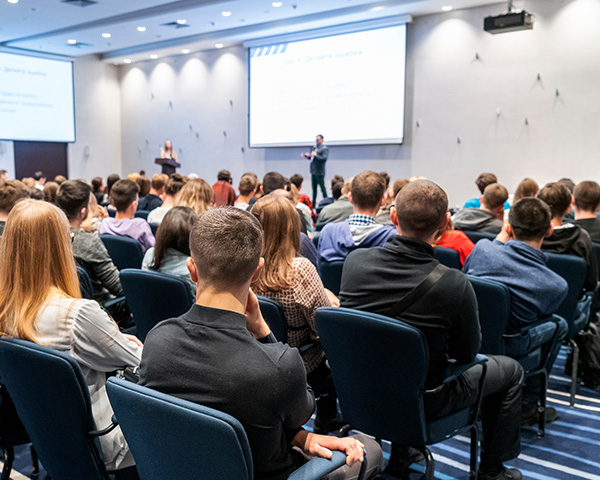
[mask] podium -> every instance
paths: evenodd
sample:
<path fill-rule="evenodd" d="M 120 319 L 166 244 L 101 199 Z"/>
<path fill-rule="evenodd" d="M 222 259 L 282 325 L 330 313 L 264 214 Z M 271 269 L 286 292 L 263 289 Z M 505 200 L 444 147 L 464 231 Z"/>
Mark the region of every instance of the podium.
<path fill-rule="evenodd" d="M 174 174 L 177 168 L 181 167 L 181 165 L 171 158 L 156 158 L 154 163 L 162 166 L 162 173 L 169 175 Z"/>

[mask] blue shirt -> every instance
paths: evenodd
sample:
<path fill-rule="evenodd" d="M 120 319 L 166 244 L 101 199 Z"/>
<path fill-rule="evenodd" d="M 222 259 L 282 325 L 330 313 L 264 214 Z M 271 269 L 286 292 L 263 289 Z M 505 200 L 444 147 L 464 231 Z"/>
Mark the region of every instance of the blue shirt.
<path fill-rule="evenodd" d="M 481 208 L 480 197 L 477 197 L 467 200 L 464 205 L 463 208 Z M 512 208 L 507 200 L 504 204 L 504 209 L 506 210 Z"/>

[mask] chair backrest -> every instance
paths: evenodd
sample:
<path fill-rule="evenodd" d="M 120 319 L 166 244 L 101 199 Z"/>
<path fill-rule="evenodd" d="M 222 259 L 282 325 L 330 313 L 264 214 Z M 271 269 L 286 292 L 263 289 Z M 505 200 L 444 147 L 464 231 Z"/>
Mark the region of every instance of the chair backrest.
<path fill-rule="evenodd" d="M 337 395 L 339 399 L 343 418 L 355 428 L 376 437 L 403 444 L 423 444 L 426 440 L 425 420 L 423 402 L 423 391 L 428 368 L 428 350 L 424 335 L 417 329 L 401 321 L 380 315 L 343 308 L 326 307 L 317 309 L 316 320 L 322 346 L 330 365 Z"/>
<path fill-rule="evenodd" d="M 473 243 L 477 243 L 479 240 L 484 239 L 494 240 L 497 236 L 493 234 L 476 231 L 470 231 L 464 230 L 463 232 Z"/>
<path fill-rule="evenodd" d="M 137 210 L 134 215 L 135 215 L 136 218 L 142 218 L 145 220 L 147 220 L 148 214 L 151 213 L 147 210 Z"/>
<path fill-rule="evenodd" d="M 85 269 L 77 264 L 76 268 L 79 281 L 81 294 L 82 298 L 93 299 L 93 287 L 91 279 L 89 275 Z"/>
<path fill-rule="evenodd" d="M 505 352 L 503 338 L 502 337 L 506 330 L 510 316 L 510 292 L 507 286 L 501 283 L 491 280 L 475 277 L 468 274 L 468 278 L 472 285 L 477 297 L 482 338 L 480 353 L 494 355 L 503 355 Z"/>
<path fill-rule="evenodd" d="M 120 272 L 120 279 L 129 309 L 133 315 L 137 337 L 143 342 L 149 331 L 162 320 L 180 316 L 189 310 L 194 302 L 189 284 L 180 278 L 170 275 L 152 271 L 146 271 L 138 269 L 125 269 Z"/>
<path fill-rule="evenodd" d="M 161 225 L 158 223 L 149 223 L 152 233 L 156 238 L 158 227 Z"/>
<path fill-rule="evenodd" d="M 105 234 L 101 234 L 100 238 L 107 249 L 110 256 L 118 270 L 122 270 L 128 268 L 141 268 L 143 257 L 143 253 L 140 243 L 130 237 L 124 236 Z"/>
<path fill-rule="evenodd" d="M 319 266 L 320 274 L 324 287 L 328 289 L 337 296 L 339 294 L 344 263 L 344 261 L 335 261 L 331 262 L 321 261 Z"/>
<path fill-rule="evenodd" d="M 88 389 L 79 366 L 73 358 L 61 352 L 26 341 L 4 337 L 0 339 L 0 375 L 15 404 L 17 412 L 45 468 L 53 480 L 71 480 L 75 479 L 98 480 L 108 480 L 98 443 L 87 434 L 95 429 Z M 109 425 L 100 425 L 103 429 Z"/>
<path fill-rule="evenodd" d="M 598 270 L 600 273 L 600 244 L 598 243 L 594 243 L 593 242 L 596 259 Z"/>
<path fill-rule="evenodd" d="M 269 298 L 262 296 L 257 296 L 261 312 L 264 318 L 277 340 L 283 343 L 287 343 L 287 320 L 282 306 L 277 302 Z"/>
<path fill-rule="evenodd" d="M 243 427 L 236 419 L 222 412 L 152 390 L 112 376 L 107 383 L 107 392 L 116 417 L 136 461 L 136 465 L 141 478 L 145 480 L 186 479 L 196 478 L 253 480 L 253 466 L 249 444 Z"/>
<path fill-rule="evenodd" d="M 444 247 L 434 247 L 434 257 L 442 264 L 450 268 L 462 270 L 462 265 L 460 261 L 460 255 L 458 251 Z"/>

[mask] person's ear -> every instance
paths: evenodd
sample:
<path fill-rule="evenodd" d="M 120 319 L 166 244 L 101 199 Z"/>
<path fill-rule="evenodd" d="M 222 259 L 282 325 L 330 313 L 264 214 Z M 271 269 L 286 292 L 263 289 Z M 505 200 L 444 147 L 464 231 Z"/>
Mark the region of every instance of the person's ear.
<path fill-rule="evenodd" d="M 512 239 L 516 239 L 512 225 L 509 223 L 507 223 L 506 228 L 507 235 Z"/>
<path fill-rule="evenodd" d="M 550 237 L 553 233 L 554 229 L 554 226 L 551 224 L 546 235 L 546 237 Z"/>
<path fill-rule="evenodd" d="M 482 205 L 483 207 L 484 203 L 484 198 L 483 193 L 480 197 L 480 205 Z"/>
<path fill-rule="evenodd" d="M 565 212 L 565 215 L 569 214 L 572 211 L 573 207 L 573 203 L 571 203 Z"/>
<path fill-rule="evenodd" d="M 439 232 L 441 232 L 445 231 L 448 226 L 448 225 L 451 220 L 451 216 L 450 212 L 446 212 L 446 213 L 440 225 Z"/>
<path fill-rule="evenodd" d="M 79 217 L 82 221 L 86 219 L 88 215 L 88 207 L 83 207 L 80 211 Z"/>
<path fill-rule="evenodd" d="M 348 198 L 351 204 L 354 204 L 353 201 L 352 193 L 350 193 L 352 192 L 348 193 Z"/>
<path fill-rule="evenodd" d="M 252 276 L 251 280 L 251 284 L 252 284 L 256 281 L 257 281 L 264 266 L 265 262 L 263 257 L 260 257 L 259 262 Z"/>
<path fill-rule="evenodd" d="M 199 279 L 198 271 L 195 262 L 192 257 L 188 257 L 186 261 L 186 265 L 190 274 L 190 277 L 193 282 L 197 283 Z"/>
<path fill-rule="evenodd" d="M 381 208 L 384 204 L 386 199 L 386 195 L 385 192 L 381 199 L 379 207 L 380 206 Z"/>
<path fill-rule="evenodd" d="M 393 207 L 390 210 L 390 218 L 392 222 L 393 225 L 397 227 L 399 225 L 397 213 L 395 206 L 391 206 Z"/>

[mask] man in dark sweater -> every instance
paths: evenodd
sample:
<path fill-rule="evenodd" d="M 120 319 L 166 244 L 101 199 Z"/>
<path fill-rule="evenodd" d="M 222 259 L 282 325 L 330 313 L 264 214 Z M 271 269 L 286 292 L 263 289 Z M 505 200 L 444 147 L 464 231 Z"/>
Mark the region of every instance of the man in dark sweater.
<path fill-rule="evenodd" d="M 165 174 L 154 174 L 151 181 L 151 188 L 149 193 L 144 198 L 140 198 L 138 205 L 137 210 L 150 211 L 163 205 L 163 201 L 161 197 L 165 192 L 165 187 L 169 177 Z"/>
<path fill-rule="evenodd" d="M 600 243 L 600 219 L 596 216 L 600 206 L 600 185 L 594 181 L 583 181 L 576 186 L 574 190 L 575 208 L 575 224 L 587 231 L 591 238 L 592 242 L 596 243 Z"/>
<path fill-rule="evenodd" d="M 187 260 L 191 277 L 197 284 L 196 304 L 184 315 L 161 322 L 151 330 L 146 338 L 141 365 L 141 384 L 172 395 L 228 413 L 239 420 L 247 433 L 253 458 L 256 479 L 283 480 L 305 462 L 305 457 L 292 446 L 297 447 L 307 455 L 329 458 L 332 450 L 342 450 L 348 455 L 347 465 L 329 475 L 331 479 L 354 478 L 360 469 L 360 462 L 368 457 L 367 478 L 378 473 L 381 462 L 381 450 L 375 442 L 367 436 L 340 438 L 309 433 L 301 427 L 310 418 L 315 406 L 313 392 L 307 384 L 304 365 L 298 350 L 276 341 L 261 314 L 256 296 L 249 289 L 251 282 L 257 278 L 264 263 L 260 256 L 262 245 L 262 228 L 254 216 L 234 207 L 225 207 L 207 211 L 199 217 L 190 236 L 191 257 Z M 366 444 L 367 457 L 363 457 L 363 448 Z"/>
<path fill-rule="evenodd" d="M 439 233 L 445 230 L 449 220 L 447 195 L 439 186 L 427 180 L 418 180 L 407 185 L 398 193 L 391 214 L 392 221 L 398 228 L 398 235 L 392 236 L 384 247 L 354 250 L 346 259 L 341 283 L 340 300 L 342 306 L 386 315 L 391 308 L 425 279 L 440 263 L 434 259 L 431 245 Z M 428 343 L 429 355 L 429 368 L 425 388 L 431 390 L 439 388 L 451 361 L 470 362 L 479 350 L 481 337 L 476 296 L 467 278 L 461 271 L 442 267 L 443 275 L 433 287 L 397 318 L 423 331 Z M 505 468 L 502 462 L 517 457 L 520 449 L 520 417 L 523 370 L 515 360 L 506 357 L 490 355 L 483 390 L 483 433 L 480 479 L 522 479 L 519 470 Z M 428 418 L 435 418 L 472 404 L 477 396 L 482 369 L 477 366 L 468 370 L 456 380 L 425 397 L 425 410 Z M 389 468 L 393 474 L 400 474 L 410 463 L 406 447 L 393 445 Z"/>
<path fill-rule="evenodd" d="M 503 222 L 505 203 L 508 197 L 508 192 L 505 187 L 497 183 L 493 183 L 485 187 L 481 200 L 481 206 L 477 208 L 464 208 L 460 210 L 454 215 L 453 220 L 455 228 L 459 230 L 476 231 L 484 233 L 497 234 L 501 231 Z"/>

